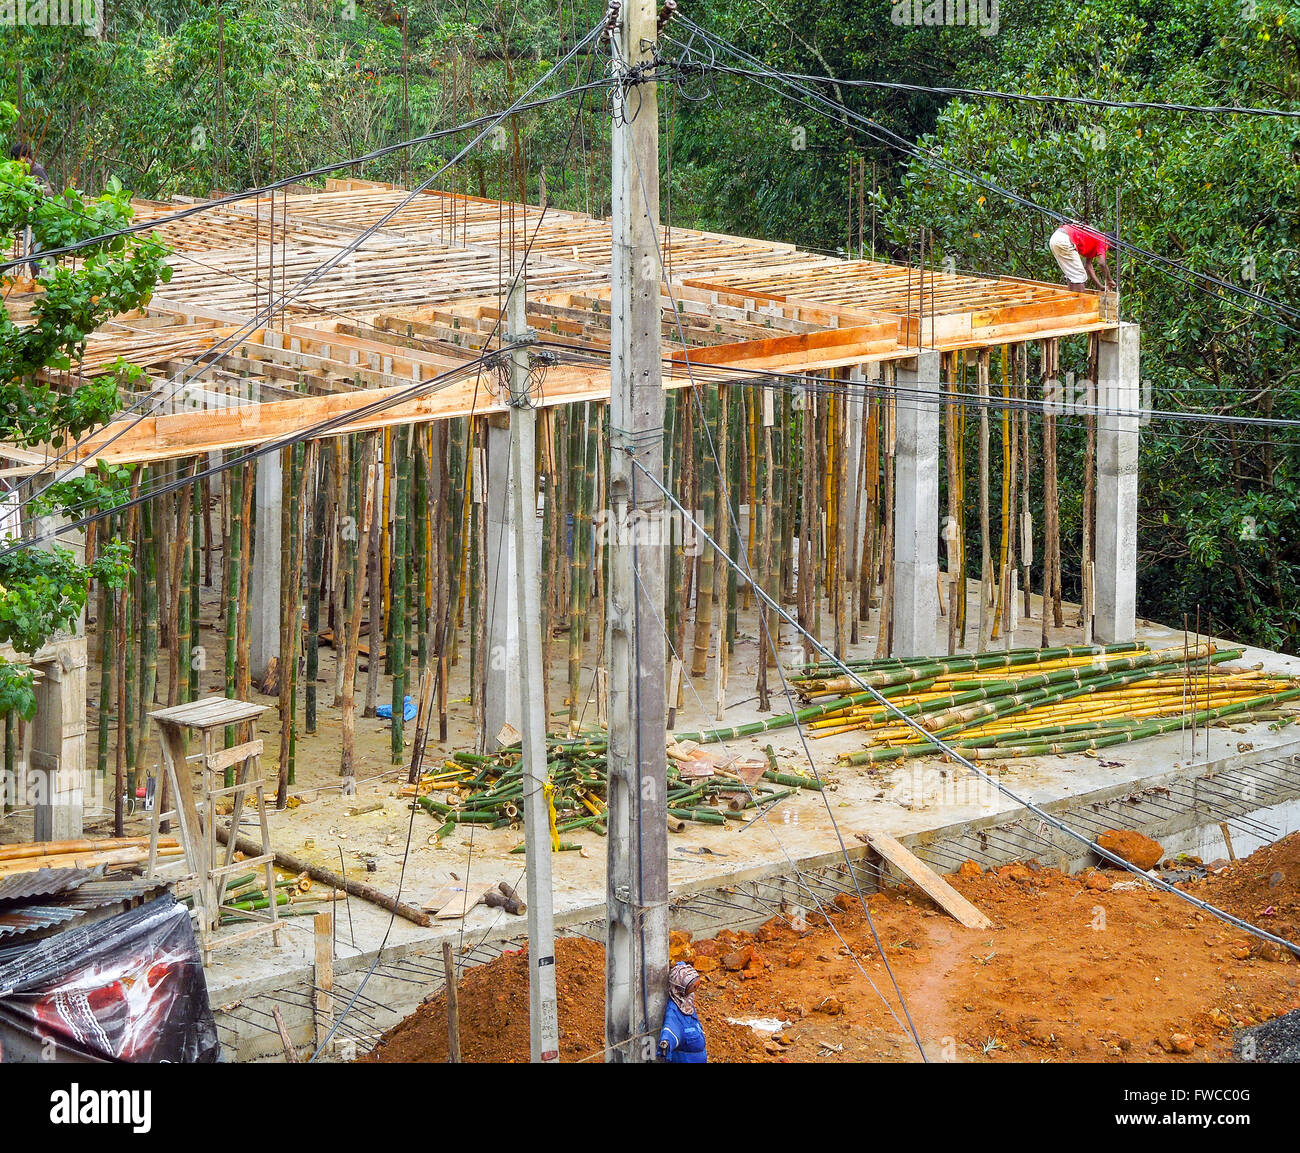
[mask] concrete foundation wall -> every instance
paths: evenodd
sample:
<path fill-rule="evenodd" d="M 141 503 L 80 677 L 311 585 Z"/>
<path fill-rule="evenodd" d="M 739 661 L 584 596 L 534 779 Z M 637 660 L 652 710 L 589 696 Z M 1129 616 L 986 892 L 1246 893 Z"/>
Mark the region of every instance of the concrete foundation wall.
<path fill-rule="evenodd" d="M 1213 846 L 1221 821 L 1228 821 L 1239 854 L 1254 847 L 1235 838 L 1273 816 L 1279 823 L 1300 806 L 1300 739 L 1270 752 L 1267 761 L 1248 754 L 1182 768 L 1041 805 L 1046 812 L 1093 838 L 1107 828 L 1135 828 L 1160 841 L 1169 855 Z M 852 843 L 844 855 L 835 850 L 787 863 L 734 871 L 676 887 L 671 898 L 671 928 L 709 937 L 725 928 L 751 930 L 775 915 L 792 919 L 800 910 L 810 913 L 840 894 L 869 893 L 901 881 L 897 875 L 883 876 L 864 845 Z M 366 1051 L 379 1036 L 443 987 L 441 940 L 462 941 L 458 927 L 420 941 L 385 949 L 376 965 L 374 953 L 335 961 L 334 1004 L 341 1010 L 373 963 L 374 971 L 338 1038 L 321 1059 L 348 1059 Z M 955 824 L 900 838 L 912 851 L 938 871 L 951 872 L 969 858 L 986 868 L 1029 859 L 1073 873 L 1097 862 L 1088 847 L 1023 809 L 1011 809 L 983 819 Z M 226 1060 L 283 1060 L 270 1008 L 278 1003 L 294 1042 L 307 1052 L 313 1047 L 312 971 L 311 967 L 240 986 L 238 1000 L 215 1008 Z M 486 962 L 524 942 L 522 923 L 513 919 L 480 938 L 456 962 L 462 969 Z M 557 933 L 604 942 L 605 919 L 602 905 L 556 917 Z"/>

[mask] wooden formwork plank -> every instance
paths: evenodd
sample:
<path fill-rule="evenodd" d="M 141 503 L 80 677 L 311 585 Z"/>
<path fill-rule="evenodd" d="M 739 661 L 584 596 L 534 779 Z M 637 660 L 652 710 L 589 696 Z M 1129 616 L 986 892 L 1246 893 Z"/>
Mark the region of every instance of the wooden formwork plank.
<path fill-rule="evenodd" d="M 878 832 L 856 834 L 857 839 L 863 841 L 882 858 L 901 872 L 955 919 L 967 928 L 986 929 L 993 927 L 990 919 L 957 891 L 946 881 L 889 834 Z"/>

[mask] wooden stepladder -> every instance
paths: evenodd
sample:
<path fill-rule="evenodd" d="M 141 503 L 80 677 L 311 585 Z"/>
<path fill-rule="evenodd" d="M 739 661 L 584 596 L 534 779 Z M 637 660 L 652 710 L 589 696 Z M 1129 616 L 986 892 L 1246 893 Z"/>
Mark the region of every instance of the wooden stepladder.
<path fill-rule="evenodd" d="M 255 737 L 256 721 L 267 707 L 229 698 L 215 696 L 149 713 L 160 731 L 164 770 L 175 809 L 165 814 L 156 803 L 152 823 L 148 871 L 153 874 L 161 822 L 176 819 L 179 839 L 195 884 L 194 902 L 204 966 L 210 962 L 212 950 L 270 930 L 277 946 L 281 939 L 275 899 L 274 853 L 271 848 L 260 760 L 264 743 Z M 239 915 L 257 923 L 239 931 L 217 934 L 230 874 L 264 866 L 269 904 L 265 912 L 238 910 Z M 236 862 L 233 854 L 247 793 L 252 792 L 260 825 L 262 853 Z M 216 838 L 216 799 L 232 795 L 231 834 L 225 847 Z M 230 748 L 213 747 L 226 727 L 251 723 L 252 738 Z M 199 752 L 186 756 L 186 730 L 198 734 Z M 225 769 L 234 767 L 234 784 L 225 786 Z M 199 777 L 195 781 L 190 765 L 198 766 Z"/>

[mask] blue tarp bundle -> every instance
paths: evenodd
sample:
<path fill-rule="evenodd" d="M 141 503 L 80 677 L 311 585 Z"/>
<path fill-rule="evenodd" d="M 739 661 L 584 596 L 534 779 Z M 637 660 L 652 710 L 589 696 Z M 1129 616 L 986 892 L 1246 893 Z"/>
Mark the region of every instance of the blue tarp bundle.
<path fill-rule="evenodd" d="M 417 708 L 412 697 L 408 695 L 404 698 L 403 709 L 403 721 L 410 721 L 415 719 L 417 715 Z M 377 705 L 375 712 L 377 717 L 391 719 L 393 714 L 391 705 Z"/>

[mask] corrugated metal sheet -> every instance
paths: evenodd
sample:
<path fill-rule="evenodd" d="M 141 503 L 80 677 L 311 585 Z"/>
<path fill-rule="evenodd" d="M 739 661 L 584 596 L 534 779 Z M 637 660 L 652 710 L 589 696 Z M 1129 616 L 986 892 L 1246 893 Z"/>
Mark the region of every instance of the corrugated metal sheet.
<path fill-rule="evenodd" d="M 52 906 L 26 905 L 17 909 L 0 912 L 0 937 L 9 936 L 18 936 L 38 930 L 42 930 L 84 916 L 84 910 L 65 906 Z"/>
<path fill-rule="evenodd" d="M 42 868 L 33 871 L 14 873 L 0 879 L 0 901 L 8 901 L 39 896 L 47 896 L 72 890 L 101 875 L 100 870 L 76 868 Z"/>
<path fill-rule="evenodd" d="M 157 893 L 166 889 L 168 883 L 157 879 L 131 878 L 98 878 L 89 881 L 77 888 L 75 892 L 70 893 L 61 898 L 62 902 L 72 907 L 87 910 L 102 908 L 108 905 Z"/>

